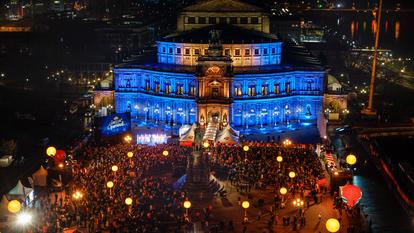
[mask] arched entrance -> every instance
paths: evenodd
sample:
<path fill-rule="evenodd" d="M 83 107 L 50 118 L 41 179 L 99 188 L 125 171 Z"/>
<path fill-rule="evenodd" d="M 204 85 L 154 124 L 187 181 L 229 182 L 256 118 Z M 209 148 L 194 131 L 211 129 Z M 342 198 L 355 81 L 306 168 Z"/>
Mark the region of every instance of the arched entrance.
<path fill-rule="evenodd" d="M 209 123 L 210 122 L 219 123 L 221 120 L 220 112 L 216 111 L 210 111 L 208 114 Z"/>

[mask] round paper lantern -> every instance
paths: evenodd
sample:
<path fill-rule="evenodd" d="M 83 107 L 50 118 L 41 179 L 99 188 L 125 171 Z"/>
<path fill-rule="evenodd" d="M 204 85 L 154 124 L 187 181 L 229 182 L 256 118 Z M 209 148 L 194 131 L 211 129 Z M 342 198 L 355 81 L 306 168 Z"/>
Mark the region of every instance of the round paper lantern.
<path fill-rule="evenodd" d="M 108 188 L 112 188 L 114 185 L 115 184 L 111 181 L 108 181 L 106 184 L 106 185 Z"/>
<path fill-rule="evenodd" d="M 129 197 L 125 199 L 125 204 L 128 205 L 132 205 L 133 200 L 131 200 L 133 199 Z"/>
<path fill-rule="evenodd" d="M 186 202 L 185 200 L 183 204 L 184 208 L 189 209 L 191 206 L 191 202 L 187 200 Z"/>
<path fill-rule="evenodd" d="M 242 207 L 245 209 L 249 208 L 250 207 L 250 203 L 247 201 L 243 201 L 242 203 Z"/>
<path fill-rule="evenodd" d="M 349 154 L 346 158 L 346 163 L 352 166 L 352 165 L 356 164 L 357 160 L 356 156 L 352 154 Z"/>
<path fill-rule="evenodd" d="M 283 196 L 284 195 L 287 193 L 287 189 L 285 187 L 281 187 L 283 188 L 280 188 L 280 192 Z"/>
<path fill-rule="evenodd" d="M 249 151 L 250 147 L 249 149 L 249 146 L 245 145 L 244 147 L 243 145 L 243 149 L 245 152 Z"/>
<path fill-rule="evenodd" d="M 291 171 L 290 173 L 289 171 L 289 176 L 290 178 L 294 178 L 296 176 L 295 172 Z"/>
<path fill-rule="evenodd" d="M 333 233 L 338 232 L 340 228 L 340 224 L 338 220 L 333 218 L 331 218 L 326 221 L 326 228 L 329 232 Z"/>
<path fill-rule="evenodd" d="M 132 158 L 133 156 L 133 152 L 128 152 L 127 155 L 128 158 Z"/>
<path fill-rule="evenodd" d="M 113 173 L 114 172 L 118 171 L 118 166 L 117 165 L 113 165 L 111 169 L 112 169 Z"/>
<path fill-rule="evenodd" d="M 21 203 L 17 200 L 13 200 L 9 202 L 7 207 L 9 212 L 14 213 L 18 213 L 21 209 Z"/>
<path fill-rule="evenodd" d="M 164 156 L 168 156 L 169 154 L 170 153 L 166 150 L 164 150 L 163 153 Z"/>
<path fill-rule="evenodd" d="M 279 162 L 279 163 L 283 161 L 283 157 L 281 156 L 277 156 L 276 160 L 277 158 L 277 162 Z"/>
<path fill-rule="evenodd" d="M 56 154 L 56 148 L 52 146 L 48 147 L 46 150 L 46 154 L 51 157 L 55 156 Z"/>

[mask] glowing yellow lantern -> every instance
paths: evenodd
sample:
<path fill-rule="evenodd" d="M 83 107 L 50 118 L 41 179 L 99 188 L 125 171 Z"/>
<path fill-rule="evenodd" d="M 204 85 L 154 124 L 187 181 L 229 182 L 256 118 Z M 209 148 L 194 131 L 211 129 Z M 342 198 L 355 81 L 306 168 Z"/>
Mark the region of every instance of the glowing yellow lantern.
<path fill-rule="evenodd" d="M 118 166 L 117 165 L 113 165 L 111 169 L 112 169 L 113 173 L 114 172 L 118 171 Z"/>
<path fill-rule="evenodd" d="M 208 148 L 210 146 L 208 142 L 207 141 L 203 143 L 204 148 Z"/>
<path fill-rule="evenodd" d="M 329 232 L 333 233 L 338 232 L 340 228 L 340 224 L 338 220 L 333 218 L 331 218 L 326 221 L 326 228 L 328 231 Z"/>
<path fill-rule="evenodd" d="M 128 152 L 127 155 L 128 158 L 132 158 L 133 156 L 133 152 Z"/>
<path fill-rule="evenodd" d="M 250 147 L 249 149 L 249 146 L 245 145 L 244 147 L 243 145 L 243 149 L 245 152 L 249 151 Z"/>
<path fill-rule="evenodd" d="M 281 156 L 277 156 L 276 160 L 278 161 L 276 162 L 280 162 L 279 163 L 283 161 L 283 157 Z"/>
<path fill-rule="evenodd" d="M 17 200 L 13 200 L 9 202 L 7 207 L 9 212 L 14 213 L 18 213 L 21 209 L 21 203 Z"/>
<path fill-rule="evenodd" d="M 56 148 L 52 146 L 48 147 L 46 150 L 46 154 L 51 157 L 54 157 L 56 153 Z"/>
<path fill-rule="evenodd" d="M 132 205 L 133 200 L 131 200 L 133 199 L 129 197 L 125 199 L 125 204 L 128 205 Z"/>
<path fill-rule="evenodd" d="M 166 150 L 164 150 L 163 153 L 164 156 L 168 156 L 169 154 L 170 153 Z"/>
<path fill-rule="evenodd" d="M 106 184 L 107 187 L 109 188 L 113 188 L 114 184 L 112 181 L 108 181 Z"/>
<path fill-rule="evenodd" d="M 295 172 L 291 171 L 290 173 L 289 171 L 289 176 L 290 178 L 294 178 L 296 176 Z"/>
<path fill-rule="evenodd" d="M 250 203 L 247 201 L 243 201 L 242 203 L 242 207 L 245 209 L 249 208 L 250 207 Z"/>
<path fill-rule="evenodd" d="M 187 200 L 188 201 L 184 201 L 183 205 L 185 209 L 189 209 L 191 206 L 191 202 Z"/>
<path fill-rule="evenodd" d="M 350 165 L 352 165 L 356 164 L 357 160 L 356 156 L 352 154 L 349 154 L 346 158 L 346 163 Z"/>
<path fill-rule="evenodd" d="M 283 187 L 281 189 L 280 187 L 280 192 L 283 196 L 284 195 L 287 193 L 287 188 Z"/>

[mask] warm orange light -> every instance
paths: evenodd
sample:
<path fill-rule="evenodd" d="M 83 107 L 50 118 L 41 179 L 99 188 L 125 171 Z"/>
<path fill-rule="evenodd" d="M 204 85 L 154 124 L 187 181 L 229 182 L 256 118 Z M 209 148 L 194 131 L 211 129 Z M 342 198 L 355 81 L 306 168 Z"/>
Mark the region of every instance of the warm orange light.
<path fill-rule="evenodd" d="M 204 148 L 208 148 L 210 145 L 207 141 L 203 143 Z"/>
<path fill-rule="evenodd" d="M 189 209 L 191 206 L 192 205 L 190 201 L 187 200 L 186 202 L 185 200 L 183 204 L 184 208 Z"/>
<path fill-rule="evenodd" d="M 109 188 L 113 188 L 114 184 L 112 181 L 108 181 L 106 184 L 107 187 Z"/>
<path fill-rule="evenodd" d="M 287 193 L 287 188 L 283 187 L 281 189 L 280 187 L 280 192 L 283 196 L 284 195 Z"/>
<path fill-rule="evenodd" d="M 133 156 L 133 152 L 128 152 L 127 155 L 128 158 L 132 158 Z"/>
<path fill-rule="evenodd" d="M 16 200 L 13 200 L 9 202 L 7 207 L 9 212 L 14 213 L 18 213 L 21 209 L 21 205 L 20 201 Z"/>
<path fill-rule="evenodd" d="M 242 203 L 242 207 L 245 209 L 249 208 L 250 207 L 250 203 L 247 201 L 243 201 Z"/>
<path fill-rule="evenodd" d="M 46 154 L 51 157 L 54 157 L 56 154 L 56 148 L 52 146 L 48 147 L 46 150 Z"/>
<path fill-rule="evenodd" d="M 112 169 L 113 173 L 114 172 L 118 171 L 118 166 L 117 165 L 113 165 L 111 169 Z"/>
<path fill-rule="evenodd" d="M 325 226 L 326 224 L 326 230 L 327 228 L 328 232 L 334 233 L 339 231 L 340 227 L 340 224 L 338 220 L 334 218 L 331 218 L 327 220 Z"/>
<path fill-rule="evenodd" d="M 276 160 L 278 161 L 276 162 L 280 162 L 279 163 L 283 161 L 283 157 L 281 156 L 277 156 Z"/>
<path fill-rule="evenodd" d="M 347 164 L 351 165 L 351 166 L 355 164 L 356 164 L 357 160 L 356 156 L 352 154 L 349 154 L 346 158 L 346 160 Z"/>
<path fill-rule="evenodd" d="M 295 172 L 291 171 L 290 173 L 289 171 L 289 176 L 290 178 L 294 178 L 296 176 Z"/>
<path fill-rule="evenodd" d="M 164 156 L 168 156 L 169 154 L 170 153 L 166 150 L 164 150 L 163 153 Z"/>
<path fill-rule="evenodd" d="M 125 199 L 125 204 L 128 205 L 132 205 L 133 201 L 132 198 L 129 197 Z"/>
<path fill-rule="evenodd" d="M 250 150 L 248 149 L 250 149 L 248 145 L 246 145 L 242 147 L 244 148 L 242 149 L 246 152 Z"/>

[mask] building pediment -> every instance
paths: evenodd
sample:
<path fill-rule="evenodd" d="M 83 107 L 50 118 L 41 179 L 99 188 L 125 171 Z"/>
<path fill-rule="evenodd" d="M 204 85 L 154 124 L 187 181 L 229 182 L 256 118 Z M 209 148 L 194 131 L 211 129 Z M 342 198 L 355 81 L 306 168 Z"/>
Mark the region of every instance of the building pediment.
<path fill-rule="evenodd" d="M 261 8 L 241 1 L 235 0 L 205 0 L 207 1 L 202 1 L 194 5 L 184 8 L 184 12 L 263 12 L 265 11 Z"/>

